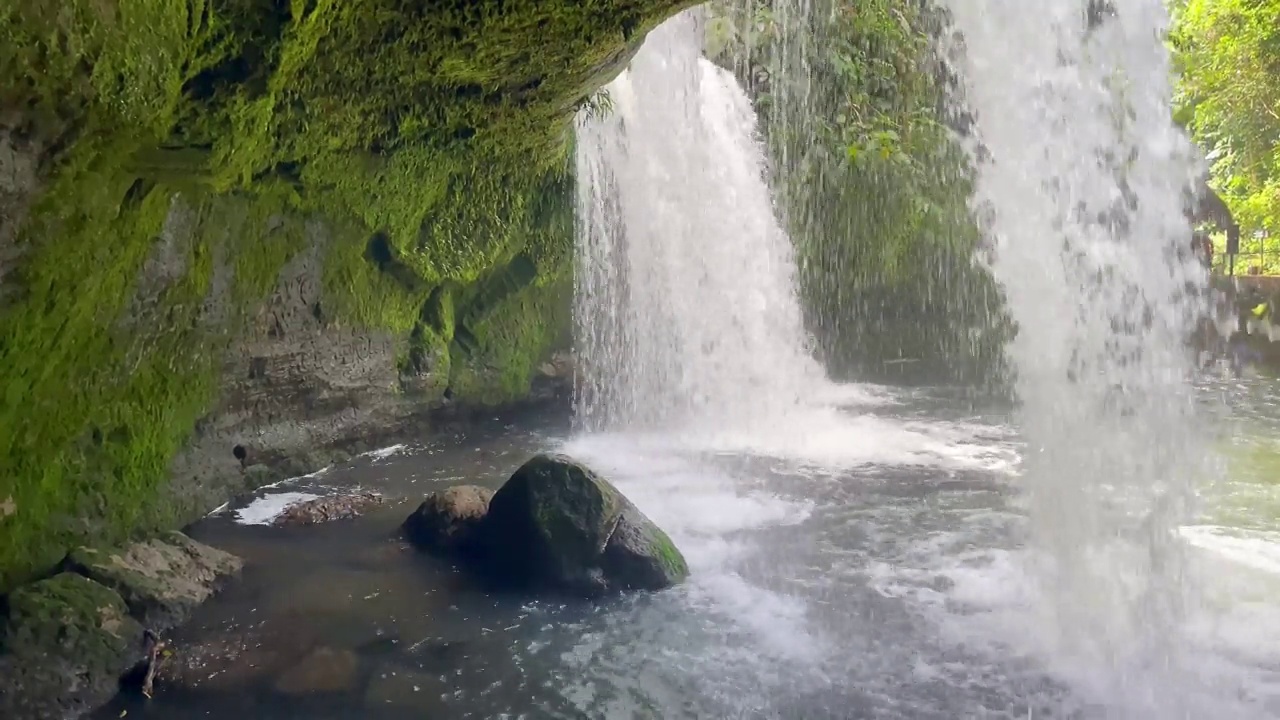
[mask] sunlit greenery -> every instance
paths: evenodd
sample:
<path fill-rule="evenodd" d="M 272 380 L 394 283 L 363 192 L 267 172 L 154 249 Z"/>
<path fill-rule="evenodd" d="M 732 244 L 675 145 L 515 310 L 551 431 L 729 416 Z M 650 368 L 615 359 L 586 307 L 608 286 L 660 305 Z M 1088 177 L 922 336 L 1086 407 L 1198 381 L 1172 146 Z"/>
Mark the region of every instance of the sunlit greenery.
<path fill-rule="evenodd" d="M 1241 255 L 1236 272 L 1245 272 L 1255 263 L 1264 274 L 1280 274 L 1280 0 L 1172 0 L 1175 18 L 1171 39 L 1180 76 L 1177 97 L 1178 117 L 1206 152 L 1211 163 L 1213 184 L 1231 209 L 1242 230 Z"/>

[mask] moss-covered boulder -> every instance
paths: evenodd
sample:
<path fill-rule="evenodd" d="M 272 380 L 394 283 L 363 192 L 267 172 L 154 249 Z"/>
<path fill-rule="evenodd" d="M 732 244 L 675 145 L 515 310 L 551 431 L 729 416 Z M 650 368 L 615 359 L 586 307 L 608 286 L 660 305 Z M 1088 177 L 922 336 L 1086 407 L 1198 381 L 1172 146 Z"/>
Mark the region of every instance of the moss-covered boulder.
<path fill-rule="evenodd" d="M 404 534 L 414 545 L 431 552 L 454 555 L 465 555 L 477 550 L 481 523 L 487 513 L 494 491 L 483 487 L 467 485 L 452 487 L 430 494 L 403 525 Z"/>
<path fill-rule="evenodd" d="M 233 555 L 197 542 L 179 532 L 170 532 L 160 537 L 115 549 L 79 548 L 70 555 L 70 563 L 75 570 L 119 594 L 132 614 L 150 629 L 158 631 L 170 628 L 186 620 L 192 611 L 210 597 L 228 579 L 240 571 L 243 562 Z"/>
<path fill-rule="evenodd" d="M 63 573 L 16 590 L 9 597 L 0 655 L 0 716 L 8 720 L 48 720 L 75 717 L 108 701 L 116 693 L 120 677 L 144 659 L 143 628 L 130 616 L 122 598 L 115 591 L 77 574 Z"/>
<path fill-rule="evenodd" d="M 566 456 L 541 454 L 528 461 L 495 493 L 480 530 L 491 567 L 512 581 L 590 596 L 628 590 L 661 590 L 683 580 L 689 572 L 685 561 L 668 536 L 606 480 L 586 466 Z"/>

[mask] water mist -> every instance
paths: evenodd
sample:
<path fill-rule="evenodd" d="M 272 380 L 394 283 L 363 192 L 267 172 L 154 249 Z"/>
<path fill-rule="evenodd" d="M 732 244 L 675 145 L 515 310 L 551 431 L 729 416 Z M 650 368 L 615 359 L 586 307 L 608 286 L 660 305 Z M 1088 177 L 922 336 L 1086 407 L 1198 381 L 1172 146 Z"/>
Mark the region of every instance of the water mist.
<path fill-rule="evenodd" d="M 1182 214 L 1181 196 L 1197 170 L 1191 145 L 1171 121 L 1170 68 L 1162 36 L 1169 19 L 1162 0 L 1128 0 L 1105 12 L 1073 2 L 1043 3 L 1033 10 L 1016 0 L 946 0 L 953 16 L 966 105 L 975 113 L 982 156 L 975 207 L 981 208 L 994 244 L 991 270 L 1005 291 L 1019 331 L 1009 350 L 1017 369 L 1020 429 L 1028 444 L 1023 480 L 1030 505 L 1031 543 L 1051 644 L 1056 655 L 1105 668 L 1110 694 L 1155 717 L 1177 717 L 1188 711 L 1179 692 L 1180 628 L 1189 596 L 1177 527 L 1187 516 L 1187 505 L 1205 452 L 1198 441 L 1187 339 L 1200 304 L 1194 289 L 1204 285 L 1203 271 L 1189 254 L 1190 229 Z"/>

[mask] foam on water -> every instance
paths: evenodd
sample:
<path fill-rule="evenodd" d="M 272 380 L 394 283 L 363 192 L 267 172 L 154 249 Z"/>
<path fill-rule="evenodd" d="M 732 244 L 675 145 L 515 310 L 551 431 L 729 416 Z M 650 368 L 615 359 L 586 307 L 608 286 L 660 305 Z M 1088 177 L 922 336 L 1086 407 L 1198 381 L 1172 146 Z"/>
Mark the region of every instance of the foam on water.
<path fill-rule="evenodd" d="M 1248 531 L 1218 526 L 1186 526 L 1179 529 L 1180 535 L 1192 546 L 1212 554 L 1217 557 L 1252 569 L 1280 576 L 1280 532 Z"/>
<path fill-rule="evenodd" d="M 285 492 L 268 494 L 255 499 L 246 506 L 235 511 L 235 520 L 238 524 L 247 525 L 270 525 L 292 506 L 320 498 L 319 495 L 303 492 Z"/>
<path fill-rule="evenodd" d="M 368 457 L 374 460 L 383 460 L 396 455 L 404 453 L 407 449 L 407 446 L 403 444 L 396 444 L 391 446 L 362 453 L 359 457 Z"/>

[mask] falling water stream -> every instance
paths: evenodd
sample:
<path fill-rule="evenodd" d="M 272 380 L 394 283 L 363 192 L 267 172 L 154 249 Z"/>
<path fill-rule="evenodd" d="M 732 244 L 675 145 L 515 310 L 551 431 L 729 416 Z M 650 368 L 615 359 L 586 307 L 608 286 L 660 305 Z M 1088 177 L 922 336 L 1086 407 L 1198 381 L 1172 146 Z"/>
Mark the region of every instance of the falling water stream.
<path fill-rule="evenodd" d="M 792 245 L 776 219 L 768 187 L 764 183 L 765 161 L 750 100 L 731 74 L 702 57 L 702 14 L 690 10 L 654 31 L 628 69 L 607 88 L 613 111 L 581 121 L 578 133 L 580 256 L 576 300 L 583 378 L 578 411 L 591 429 L 680 424 L 738 424 L 784 414 L 817 390 L 824 376 L 810 355 L 796 292 Z"/>
<path fill-rule="evenodd" d="M 1109 668 L 1112 694 L 1130 694 L 1131 712 L 1154 717 L 1199 716 L 1175 688 L 1186 686 L 1181 630 L 1192 596 L 1177 528 L 1188 520 L 1194 483 L 1206 474 L 1185 340 L 1190 335 L 1205 272 L 1187 251 L 1191 230 L 1181 211 L 1182 190 L 1193 182 L 1197 169 L 1190 144 L 1172 123 L 1170 68 L 1162 36 L 1169 17 L 1163 0 L 1128 0 L 1091 15 L 1077 2 L 1050 3 L 1030 14 L 1020 2 L 951 0 L 967 104 L 976 114 L 978 137 L 988 156 L 979 165 L 977 205 L 988 210 L 989 232 L 995 239 L 991 269 L 1003 287 L 1020 330 L 1010 349 L 1018 372 L 1019 429 L 1029 445 L 1022 476 L 1030 503 L 1032 570 L 1042 582 L 1045 619 L 1055 651 Z"/>
<path fill-rule="evenodd" d="M 254 640 L 241 661 L 188 692 L 166 689 L 129 717 L 200 718 L 751 718 L 787 720 L 956 720 L 962 718 L 1118 720 L 1246 720 L 1280 716 L 1280 491 L 1275 484 L 1280 398 L 1273 386 L 1196 376 L 1178 349 L 1196 307 L 1197 270 L 1177 252 L 1189 243 L 1176 198 L 1193 167 L 1189 148 L 1168 122 L 1168 66 L 1158 33 L 1166 19 L 1161 0 L 1116 1 L 1117 14 L 1091 26 L 1075 1 L 946 0 L 958 35 L 950 41 L 965 84 L 956 99 L 976 115 L 980 180 L 975 205 L 995 243 L 992 265 L 1021 329 L 1009 353 L 1017 365 L 1018 408 L 962 402 L 947 392 L 832 383 L 812 356 L 797 295 L 794 253 L 770 182 L 784 182 L 788 159 L 768 161 L 751 101 L 731 74 L 702 58 L 703 9 L 686 11 L 652 32 L 625 72 L 609 85 L 605 112 L 583 113 L 577 128 L 579 246 L 575 313 L 580 374 L 572 429 L 543 416 L 453 439 L 441 434 L 273 487 L 193 528 L 194 535 L 247 557 L 247 578 L 205 609 L 179 648 L 240 632 Z M 426 492 L 461 482 L 498 486 L 530 452 L 561 448 L 597 467 L 671 536 L 690 562 L 691 577 L 675 589 L 587 604 L 491 594 L 444 562 L 400 550 L 385 540 Z M 324 495 L 354 484 L 388 495 L 388 509 L 350 523 L 291 531 L 258 526 L 286 493 Z M 341 691 L 283 696 L 271 673 L 251 668 L 288 656 L 285 642 L 313 641 L 351 653 L 358 670 Z M 772 121 L 795 122 L 807 96 L 803 76 L 773 78 L 797 106 Z M 1235 475 L 1225 480 L 1208 446 L 1225 433 L 1251 439 L 1215 445 L 1236 458 Z M 803 73 L 812 46 L 797 43 L 785 51 L 787 72 Z M 781 18 L 803 25 L 815 10 L 808 1 L 787 1 Z"/>

